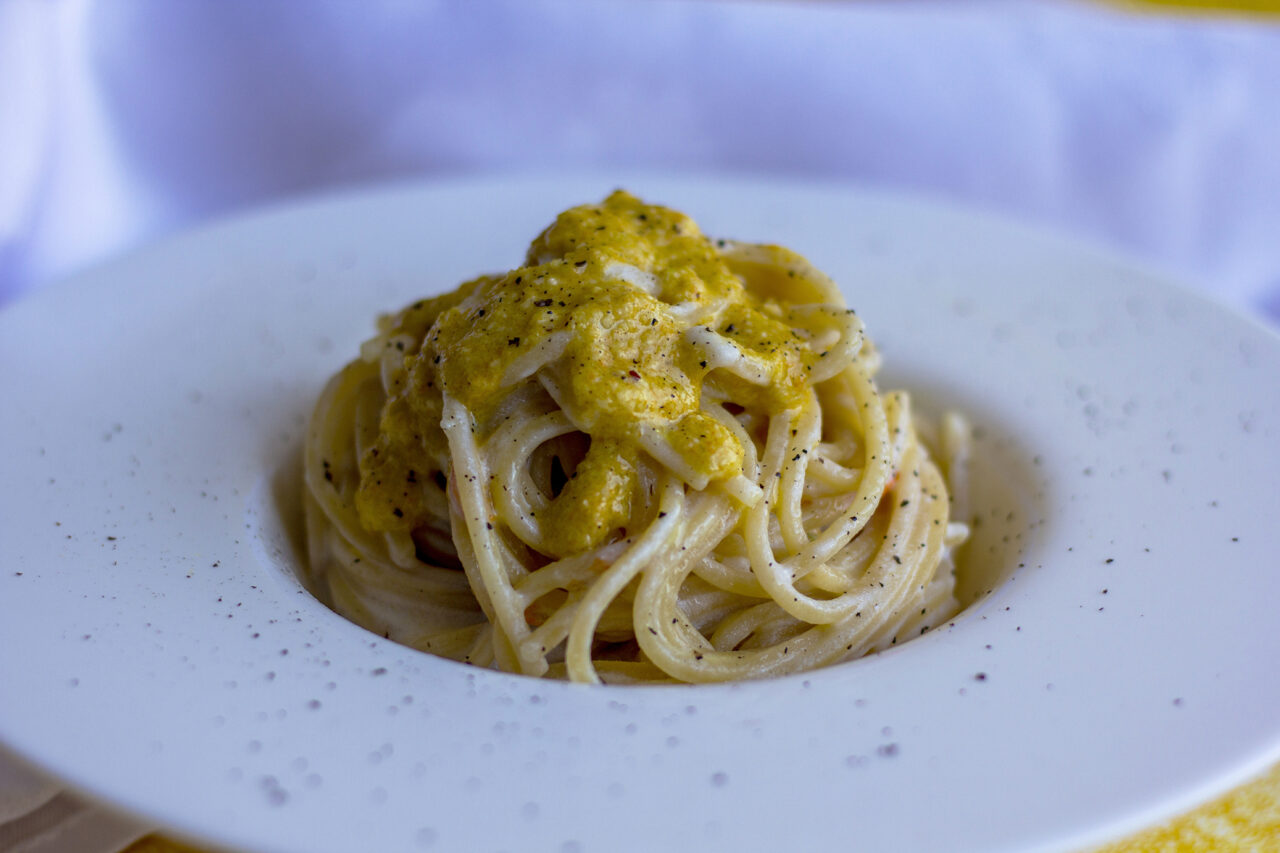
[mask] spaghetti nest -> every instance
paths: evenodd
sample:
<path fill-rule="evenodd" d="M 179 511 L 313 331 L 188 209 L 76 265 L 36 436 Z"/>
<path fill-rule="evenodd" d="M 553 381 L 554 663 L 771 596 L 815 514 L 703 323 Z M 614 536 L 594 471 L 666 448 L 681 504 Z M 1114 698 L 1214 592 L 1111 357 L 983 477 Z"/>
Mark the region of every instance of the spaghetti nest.
<path fill-rule="evenodd" d="M 474 280 L 379 320 L 379 334 L 325 387 L 307 433 L 305 466 L 310 588 L 350 620 L 398 642 L 453 659 L 524 674 L 587 681 L 725 681 L 806 670 L 863 655 L 924 632 L 955 613 L 953 551 L 968 531 L 951 520 L 948 489 L 936 458 L 958 482 L 967 445 L 962 421 L 946 418 L 928 453 L 903 392 L 879 393 L 873 378 L 879 357 L 834 283 L 802 258 L 781 247 L 709 239 L 684 215 L 617 191 L 600 204 L 569 209 L 533 241 L 523 268 Z"/>

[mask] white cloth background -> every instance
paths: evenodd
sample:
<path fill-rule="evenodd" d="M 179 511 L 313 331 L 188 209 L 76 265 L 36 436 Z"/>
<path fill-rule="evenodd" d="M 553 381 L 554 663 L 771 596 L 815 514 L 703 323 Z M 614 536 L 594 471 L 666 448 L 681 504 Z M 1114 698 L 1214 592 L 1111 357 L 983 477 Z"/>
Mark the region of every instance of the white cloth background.
<path fill-rule="evenodd" d="M 9 0 L 0 3 L 0 301 L 177 228 L 280 197 L 360 182 L 498 168 L 640 167 L 774 173 L 839 179 L 930 193 L 1040 222 L 1120 247 L 1174 272 L 1244 309 L 1280 317 L 1280 23 L 1137 15 L 1090 4 L 763 2 L 716 0 L 476 0 L 472 2 L 355 2 L 104 0 Z"/>
<path fill-rule="evenodd" d="M 0 0 L 0 303 L 169 232 L 265 202 L 357 183 L 495 169 L 667 169 L 830 178 L 929 194 L 1053 226 L 1130 252 L 1247 312 L 1280 326 L 1280 24 L 1222 18 L 1144 16 L 1081 3 L 905 2 L 885 3 L 701 0 L 478 0 L 471 2 L 295 2 L 287 0 Z M 1 775 L 0 824 L 53 790 L 15 770 Z"/>

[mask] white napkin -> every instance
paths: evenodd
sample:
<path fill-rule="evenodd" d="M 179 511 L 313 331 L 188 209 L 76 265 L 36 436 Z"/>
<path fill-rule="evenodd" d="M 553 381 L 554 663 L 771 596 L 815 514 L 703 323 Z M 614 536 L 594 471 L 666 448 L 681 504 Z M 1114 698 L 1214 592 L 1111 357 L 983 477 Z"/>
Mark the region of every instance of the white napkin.
<path fill-rule="evenodd" d="M 11 0 L 0 5 L 0 304 L 76 270 L 180 228 L 265 202 L 353 183 L 494 169 L 648 169 L 760 173 L 861 183 L 938 196 L 1044 224 L 1121 248 L 1239 308 L 1280 323 L 1280 25 L 1223 18 L 1143 16 L 1090 4 L 755 2 L 696 0 L 477 0 L 473 2 L 262 2 L 230 4 L 208 0 Z M 0 823 L 40 808 L 48 783 L 30 782 L 31 801 L 9 774 L 0 801 Z"/>

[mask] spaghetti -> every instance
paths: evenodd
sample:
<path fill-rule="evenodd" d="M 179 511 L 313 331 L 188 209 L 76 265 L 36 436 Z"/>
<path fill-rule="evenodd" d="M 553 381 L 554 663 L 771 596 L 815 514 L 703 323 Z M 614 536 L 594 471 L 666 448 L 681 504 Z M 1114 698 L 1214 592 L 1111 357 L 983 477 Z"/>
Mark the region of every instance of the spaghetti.
<path fill-rule="evenodd" d="M 569 209 L 535 239 L 522 268 L 476 279 L 379 320 L 379 334 L 324 388 L 304 448 L 311 591 L 346 618 L 398 642 L 453 659 L 512 672 L 589 682 L 720 681 L 788 674 L 854 658 L 919 635 L 955 613 L 953 551 L 968 534 L 955 520 L 946 483 L 962 481 L 967 427 L 949 415 L 927 450 L 904 392 L 880 393 L 874 381 L 879 355 L 832 281 L 787 248 L 708 239 L 688 217 L 617 191 L 601 203 Z"/>

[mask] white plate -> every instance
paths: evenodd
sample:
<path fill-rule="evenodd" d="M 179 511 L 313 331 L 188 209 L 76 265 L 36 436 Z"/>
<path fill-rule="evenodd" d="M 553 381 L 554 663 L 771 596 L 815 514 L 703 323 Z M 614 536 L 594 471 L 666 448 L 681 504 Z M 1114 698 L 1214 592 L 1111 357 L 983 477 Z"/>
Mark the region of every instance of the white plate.
<path fill-rule="evenodd" d="M 1275 334 L 1108 255 L 1031 229 L 921 202 L 830 187 L 747 180 L 489 179 L 393 188 L 272 210 L 185 236 L 25 300 L 0 315 L 0 520 L 0 734 L 8 745 L 90 793 L 186 835 L 244 849 L 614 851 L 668 849 L 1056 850 L 1078 848 L 1164 817 L 1239 782 L 1280 755 L 1277 487 L 1280 477 L 1280 342 Z M 929 407 L 960 406 L 980 428 L 977 481 L 982 520 L 967 556 L 970 592 L 995 587 L 952 625 L 879 656 L 804 676 L 724 687 L 586 688 L 479 671 L 399 647 L 352 626 L 315 603 L 292 577 L 298 441 L 317 390 L 371 332 L 374 315 L 478 273 L 516 265 L 528 240 L 561 208 L 600 198 L 617 183 L 692 214 L 708 233 L 791 245 L 839 280 L 886 356 L 885 385 L 909 385 Z"/>

